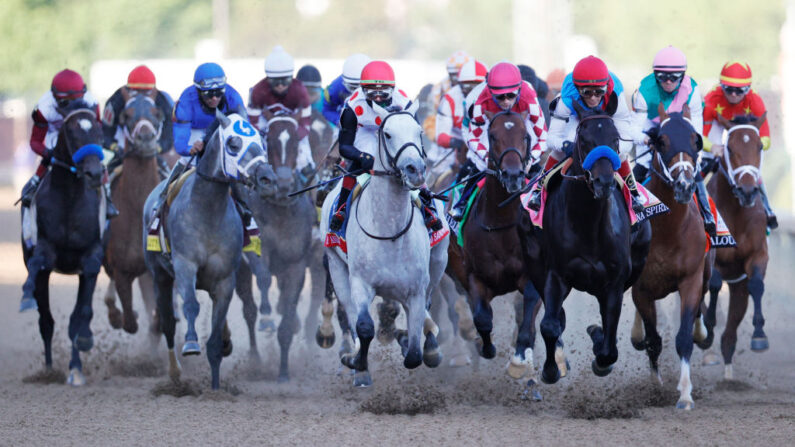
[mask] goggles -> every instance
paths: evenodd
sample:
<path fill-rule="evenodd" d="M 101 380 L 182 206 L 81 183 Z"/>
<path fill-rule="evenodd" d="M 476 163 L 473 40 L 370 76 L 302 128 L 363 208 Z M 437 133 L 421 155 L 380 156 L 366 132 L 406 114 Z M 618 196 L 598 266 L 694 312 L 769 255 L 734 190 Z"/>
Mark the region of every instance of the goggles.
<path fill-rule="evenodd" d="M 585 87 L 578 89 L 579 93 L 582 97 L 601 97 L 605 95 L 607 90 L 606 86 L 602 87 Z"/>
<path fill-rule="evenodd" d="M 293 78 L 290 76 L 286 76 L 284 77 L 268 78 L 268 82 L 269 82 L 271 86 L 275 87 L 282 86 L 289 86 L 292 82 Z"/>
<path fill-rule="evenodd" d="M 74 100 L 70 98 L 56 98 L 56 103 L 58 108 L 67 108 Z"/>
<path fill-rule="evenodd" d="M 510 92 L 502 94 L 496 95 L 494 95 L 494 97 L 497 101 L 512 100 L 518 96 L 519 96 L 519 93 L 515 91 L 516 92 Z"/>
<path fill-rule="evenodd" d="M 654 74 L 656 79 L 659 83 L 668 82 L 677 82 L 683 78 L 685 72 L 666 72 L 656 71 Z"/>
<path fill-rule="evenodd" d="M 225 87 L 226 83 L 226 76 L 219 76 L 221 77 L 216 77 L 204 79 L 199 82 L 193 83 L 197 88 L 202 91 L 206 90 L 221 89 Z"/>
<path fill-rule="evenodd" d="M 726 95 L 736 95 L 738 96 L 746 94 L 750 91 L 750 86 L 736 87 L 732 86 L 728 86 L 721 84 L 722 89 Z"/>
<path fill-rule="evenodd" d="M 200 94 L 205 98 L 221 97 L 223 96 L 225 92 L 225 88 L 214 88 L 216 89 L 204 90 L 200 91 Z"/>
<path fill-rule="evenodd" d="M 390 100 L 393 92 L 393 87 L 385 85 L 375 85 L 373 86 L 363 86 L 362 88 L 368 100 L 379 102 L 375 100 L 378 99 L 381 101 L 385 101 Z"/>

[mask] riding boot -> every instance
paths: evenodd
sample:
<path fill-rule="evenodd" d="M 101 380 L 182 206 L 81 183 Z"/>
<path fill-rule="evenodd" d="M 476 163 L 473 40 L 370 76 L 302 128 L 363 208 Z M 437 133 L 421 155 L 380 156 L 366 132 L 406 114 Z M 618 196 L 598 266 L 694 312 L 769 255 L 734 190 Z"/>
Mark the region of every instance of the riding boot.
<path fill-rule="evenodd" d="M 632 208 L 635 213 L 639 213 L 644 211 L 643 201 L 639 194 L 633 173 L 629 166 L 629 162 L 626 160 L 622 161 L 622 162 L 618 172 L 624 181 L 630 191 L 631 203 Z"/>
<path fill-rule="evenodd" d="M 28 182 L 24 186 L 21 192 L 21 199 L 20 199 L 22 206 L 26 208 L 30 206 L 39 186 L 41 179 L 38 175 L 34 174 Z"/>
<path fill-rule="evenodd" d="M 356 180 L 354 176 L 345 176 L 343 179 L 342 185 L 339 196 L 337 200 L 338 208 L 332 217 L 329 223 L 329 230 L 334 231 L 339 231 L 342 227 L 347 215 L 346 205 L 349 196 L 356 183 Z"/>
<path fill-rule="evenodd" d="M 111 219 L 117 217 L 120 213 L 113 203 L 111 199 L 111 193 L 110 182 L 107 182 L 102 185 L 102 189 L 106 199 L 106 218 Z"/>
<path fill-rule="evenodd" d="M 547 173 L 559 162 L 551 152 L 544 167 L 544 174 L 542 174 L 543 178 L 538 179 L 533 187 L 530 198 L 528 201 L 528 207 L 533 210 L 536 211 L 540 210 L 541 204 L 543 184 L 543 179 L 547 177 Z"/>
<path fill-rule="evenodd" d="M 241 194 L 236 187 L 231 187 L 231 194 L 233 201 L 240 216 L 243 225 L 244 231 L 250 226 L 252 215 L 253 215 L 245 200 L 241 195 Z"/>
<path fill-rule="evenodd" d="M 704 226 L 705 230 L 711 238 L 716 238 L 716 221 L 711 211 L 708 197 L 705 185 L 700 176 L 696 176 L 696 196 L 700 212 L 704 221 Z"/>
<path fill-rule="evenodd" d="M 186 164 L 178 163 L 173 168 L 171 172 L 152 209 L 152 213 L 150 217 L 149 225 L 160 212 L 167 196 L 169 187 L 186 169 Z"/>
<path fill-rule="evenodd" d="M 766 189 L 763 183 L 760 183 L 759 186 L 761 195 L 767 218 L 767 227 L 772 230 L 777 228 L 778 226 L 777 218 L 770 205 L 767 194 Z"/>
<path fill-rule="evenodd" d="M 433 201 L 433 192 L 424 187 L 419 190 L 419 196 L 421 200 L 424 222 L 427 228 L 432 231 L 439 231 L 443 229 L 443 225 L 441 221 L 438 217 L 437 209 Z"/>
<path fill-rule="evenodd" d="M 642 184 L 647 180 L 649 169 L 641 164 L 640 163 L 636 163 L 632 171 L 636 181 Z"/>
<path fill-rule="evenodd" d="M 474 177 L 470 177 L 465 186 L 457 202 L 453 206 L 448 213 L 453 220 L 460 222 L 463 218 L 470 198 L 473 193 L 480 178 L 476 176 Z"/>

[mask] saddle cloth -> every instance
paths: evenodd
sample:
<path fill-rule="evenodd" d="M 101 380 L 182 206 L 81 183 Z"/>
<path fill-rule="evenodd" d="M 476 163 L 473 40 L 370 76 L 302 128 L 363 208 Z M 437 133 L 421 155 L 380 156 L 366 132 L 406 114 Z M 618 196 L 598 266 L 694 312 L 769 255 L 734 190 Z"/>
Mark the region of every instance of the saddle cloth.
<path fill-rule="evenodd" d="M 486 177 L 477 182 L 475 189 L 470 196 L 466 205 L 465 211 L 460 222 L 453 219 L 449 214 L 445 214 L 445 216 L 451 231 L 455 238 L 459 246 L 464 247 L 464 242 L 463 231 L 464 227 L 476 198 L 485 185 Z M 466 185 L 461 183 L 450 191 L 450 203 L 453 204 L 457 203 Z"/>

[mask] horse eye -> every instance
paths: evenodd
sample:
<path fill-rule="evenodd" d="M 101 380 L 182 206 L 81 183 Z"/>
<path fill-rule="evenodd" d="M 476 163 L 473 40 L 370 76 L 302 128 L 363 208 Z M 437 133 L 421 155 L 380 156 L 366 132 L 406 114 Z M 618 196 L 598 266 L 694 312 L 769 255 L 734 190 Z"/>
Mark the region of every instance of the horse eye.
<path fill-rule="evenodd" d="M 385 132 L 385 135 L 387 139 L 391 139 L 391 135 L 390 134 Z"/>
<path fill-rule="evenodd" d="M 227 141 L 227 147 L 229 151 L 235 153 L 239 152 L 242 147 L 242 140 L 240 137 L 234 136 L 230 137 Z"/>

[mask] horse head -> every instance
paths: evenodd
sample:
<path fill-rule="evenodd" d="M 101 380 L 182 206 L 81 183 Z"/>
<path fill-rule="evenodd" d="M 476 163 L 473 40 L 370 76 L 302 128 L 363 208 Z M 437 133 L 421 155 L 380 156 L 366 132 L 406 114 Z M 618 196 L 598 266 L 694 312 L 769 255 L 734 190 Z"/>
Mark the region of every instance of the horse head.
<path fill-rule="evenodd" d="M 573 105 L 580 119 L 577 130 L 576 138 L 573 155 L 574 164 L 571 169 L 576 173 L 583 174 L 596 199 L 604 199 L 608 197 L 616 185 L 614 175 L 620 166 L 621 162 L 618 154 L 619 134 L 610 116 L 598 113 L 591 109 L 585 109 L 574 100 Z"/>
<path fill-rule="evenodd" d="M 696 175 L 700 175 L 696 169 L 696 161 L 698 152 L 703 146 L 702 138 L 690 121 L 690 114 L 689 107 L 685 105 L 682 112 L 675 112 L 667 114 L 661 102 L 658 107 L 660 119 L 660 125 L 649 131 L 649 135 L 654 156 L 653 163 L 653 170 L 665 183 L 673 188 L 675 201 L 684 204 L 691 202 L 696 186 Z"/>
<path fill-rule="evenodd" d="M 486 112 L 489 122 L 488 133 L 489 147 L 488 158 L 489 168 L 496 172 L 496 177 L 509 194 L 513 194 L 523 188 L 525 184 L 525 169 L 530 157 L 530 142 L 524 122 L 527 115 L 527 111 L 520 114 L 508 111 L 496 113 Z"/>
<path fill-rule="evenodd" d="M 249 185 L 259 187 L 261 179 L 260 172 L 264 169 L 267 162 L 259 133 L 244 117 L 237 113 L 233 113 L 227 116 L 217 110 L 216 117 L 218 124 L 217 128 L 208 140 L 197 167 L 197 172 L 200 176 L 213 181 L 227 183 L 239 180 Z"/>
<path fill-rule="evenodd" d="M 378 135 L 378 150 L 374 166 L 376 170 L 385 171 L 400 178 L 405 185 L 412 189 L 417 189 L 425 183 L 426 155 L 422 143 L 422 128 L 416 120 L 415 114 L 419 104 L 414 103 L 404 110 L 389 111 L 375 104 L 372 105 L 378 116 L 376 120 L 379 124 Z"/>
<path fill-rule="evenodd" d="M 295 179 L 295 172 L 297 164 L 299 138 L 298 134 L 300 111 L 293 114 L 279 113 L 272 113 L 268 109 L 263 112 L 267 120 L 268 126 L 266 141 L 268 149 L 267 153 L 269 162 L 276 176 L 277 196 L 282 199 L 286 198 L 288 193 L 294 189 Z"/>
<path fill-rule="evenodd" d="M 56 146 L 53 151 L 53 165 L 67 169 L 78 177 L 85 176 L 90 187 L 99 187 L 105 173 L 105 167 L 101 162 L 104 157 L 101 144 L 103 140 L 102 127 L 96 116 L 95 111 L 85 105 L 81 105 L 66 111 L 66 115 L 59 133 Z"/>
<path fill-rule="evenodd" d="M 725 144 L 723 161 L 725 169 L 725 173 L 733 192 L 743 207 L 752 207 L 756 203 L 756 199 L 760 192 L 759 187 L 761 180 L 761 155 L 763 144 L 760 137 L 759 129 L 766 120 L 766 113 L 758 117 L 748 115 L 730 120 L 718 115 L 717 120 L 727 131 L 724 136 Z"/>
<path fill-rule="evenodd" d="M 125 155 L 142 158 L 154 157 L 159 151 L 158 143 L 162 130 L 164 119 L 163 112 L 156 106 L 155 99 L 157 91 L 153 89 L 146 93 L 130 94 L 135 91 L 130 91 L 122 89 L 122 94 L 125 101 L 125 106 L 119 117 L 119 123 L 122 127 L 126 142 Z"/>

